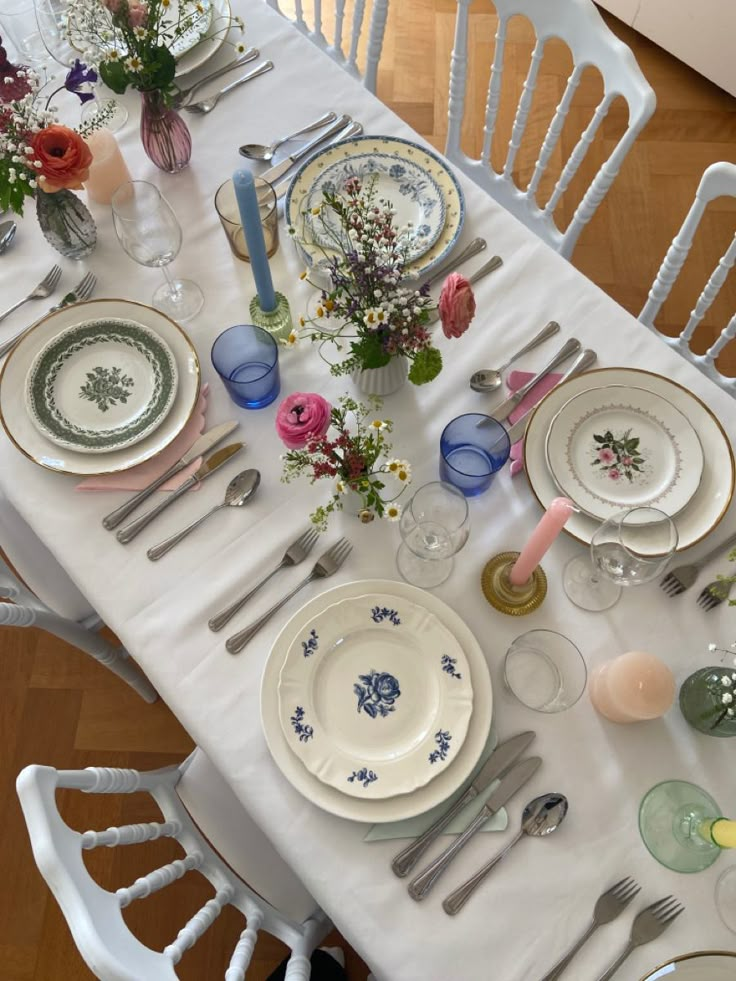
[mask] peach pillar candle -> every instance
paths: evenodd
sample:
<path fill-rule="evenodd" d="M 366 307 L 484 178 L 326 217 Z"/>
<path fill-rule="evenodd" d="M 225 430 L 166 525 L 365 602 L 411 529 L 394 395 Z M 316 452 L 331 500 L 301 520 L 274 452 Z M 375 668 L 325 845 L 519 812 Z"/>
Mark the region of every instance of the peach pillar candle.
<path fill-rule="evenodd" d="M 560 533 L 575 507 L 572 501 L 563 497 L 558 497 L 551 502 L 545 514 L 540 521 L 510 571 L 509 576 L 510 581 L 513 586 L 520 586 L 527 582 L 543 557 Z"/>
<path fill-rule="evenodd" d="M 93 159 L 88 178 L 84 185 L 90 199 L 101 204 L 110 204 L 115 190 L 121 185 L 131 180 L 131 176 L 114 135 L 107 129 L 101 128 L 90 133 L 86 141 L 93 155 Z"/>
<path fill-rule="evenodd" d="M 589 696 L 596 710 L 611 721 L 624 724 L 659 718 L 670 708 L 674 700 L 676 688 L 674 676 L 668 666 L 654 655 L 645 652 L 631 651 L 605 663 L 591 674 L 589 685 Z"/>

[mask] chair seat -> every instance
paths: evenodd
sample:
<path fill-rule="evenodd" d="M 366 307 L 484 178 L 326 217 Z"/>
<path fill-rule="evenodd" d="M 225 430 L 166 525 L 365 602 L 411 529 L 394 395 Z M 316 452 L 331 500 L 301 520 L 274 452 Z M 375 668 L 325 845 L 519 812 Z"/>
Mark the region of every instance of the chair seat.
<path fill-rule="evenodd" d="M 256 892 L 283 913 L 299 923 L 315 912 L 316 902 L 245 810 L 230 787 L 202 750 L 197 748 L 182 765 L 182 775 L 176 786 L 176 792 L 192 818 L 206 838 L 234 872 Z"/>

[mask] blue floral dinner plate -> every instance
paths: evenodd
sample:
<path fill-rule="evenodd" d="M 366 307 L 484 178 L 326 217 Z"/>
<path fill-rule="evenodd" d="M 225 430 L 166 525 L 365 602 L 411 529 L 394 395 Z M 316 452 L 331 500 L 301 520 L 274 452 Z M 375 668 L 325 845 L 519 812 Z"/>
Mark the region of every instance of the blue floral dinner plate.
<path fill-rule="evenodd" d="M 347 164 L 354 159 L 368 156 L 385 158 L 390 157 L 397 163 L 403 165 L 415 165 L 438 186 L 444 206 L 444 223 L 432 247 L 408 264 L 407 273 L 420 278 L 424 277 L 448 256 L 457 242 L 462 231 L 465 214 L 464 196 L 458 180 L 448 165 L 432 150 L 401 138 L 385 136 L 359 136 L 319 150 L 303 163 L 296 173 L 287 193 L 284 208 L 287 225 L 295 229 L 295 239 L 307 265 L 319 268 L 329 256 L 337 254 L 336 250 L 312 241 L 312 231 L 309 222 L 307 203 L 316 182 L 322 179 L 324 172 L 338 163 Z"/>
<path fill-rule="evenodd" d="M 376 199 L 388 202 L 393 206 L 399 244 L 406 248 L 407 262 L 415 261 L 428 252 L 436 242 L 444 228 L 446 210 L 442 190 L 427 168 L 420 163 L 409 159 L 398 159 L 395 154 L 370 152 L 351 156 L 326 168 L 314 182 L 307 198 L 308 221 L 314 241 L 327 248 L 333 248 L 344 236 L 338 217 L 330 208 L 321 208 L 318 215 L 311 213 L 323 202 L 323 192 L 342 193 L 347 181 L 355 177 L 360 178 L 365 187 L 372 180 Z"/>
<path fill-rule="evenodd" d="M 350 796 L 379 799 L 408 793 L 430 781 L 452 763 L 466 736 L 472 712 L 473 694 L 468 665 L 461 645 L 433 614 L 420 606 L 383 594 L 369 594 L 334 604 L 309 621 L 290 646 L 281 670 L 278 691 L 280 725 L 292 750 L 316 778 Z"/>

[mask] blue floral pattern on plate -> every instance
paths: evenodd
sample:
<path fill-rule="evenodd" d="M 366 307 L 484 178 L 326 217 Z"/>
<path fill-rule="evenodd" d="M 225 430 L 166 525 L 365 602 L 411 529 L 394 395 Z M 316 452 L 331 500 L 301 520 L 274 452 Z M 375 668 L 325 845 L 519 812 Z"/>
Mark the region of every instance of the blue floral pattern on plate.
<path fill-rule="evenodd" d="M 311 628 L 307 641 L 302 641 L 303 656 L 306 657 L 310 656 L 318 650 L 318 643 L 319 637 L 314 628 Z"/>
<path fill-rule="evenodd" d="M 371 668 L 370 674 L 359 675 L 359 683 L 355 683 L 353 687 L 354 692 L 358 697 L 357 712 L 363 711 L 372 718 L 385 717 L 395 710 L 395 701 L 400 697 L 401 693 L 398 680 L 388 672 L 377 672 Z"/>
<path fill-rule="evenodd" d="M 434 739 L 438 748 L 430 753 L 428 758 L 430 765 L 440 761 L 444 761 L 449 753 L 450 749 L 451 734 L 445 730 L 440 730 L 435 735 Z"/>
<path fill-rule="evenodd" d="M 294 730 L 298 737 L 300 742 L 307 743 L 314 735 L 314 731 L 312 726 L 303 722 L 305 713 L 303 706 L 297 706 L 291 718 L 291 723 Z"/>
<path fill-rule="evenodd" d="M 376 606 L 371 609 L 371 618 L 374 622 L 379 623 L 387 619 L 395 626 L 399 626 L 401 623 L 397 610 Z"/>
<path fill-rule="evenodd" d="M 362 784 L 363 788 L 367 789 L 371 783 L 375 782 L 378 778 L 377 774 L 372 770 L 364 767 L 356 771 L 354 770 L 351 775 L 347 777 L 347 782 L 352 783 L 356 782 Z"/>
<path fill-rule="evenodd" d="M 455 666 L 457 662 L 457 658 L 453 658 L 447 654 L 443 654 L 441 658 L 441 664 L 442 670 L 457 680 L 462 680 L 462 674 L 456 671 Z"/>

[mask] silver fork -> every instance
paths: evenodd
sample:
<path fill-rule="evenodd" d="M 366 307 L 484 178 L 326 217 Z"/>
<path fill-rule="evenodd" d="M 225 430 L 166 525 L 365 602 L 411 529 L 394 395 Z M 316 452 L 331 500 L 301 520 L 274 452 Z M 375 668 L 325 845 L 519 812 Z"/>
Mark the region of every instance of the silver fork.
<path fill-rule="evenodd" d="M 46 298 L 51 295 L 59 281 L 62 271 L 60 265 L 54 265 L 40 283 L 26 296 L 0 314 L 0 322 L 17 309 L 30 300 Z"/>
<path fill-rule="evenodd" d="M 271 618 L 282 606 L 306 585 L 318 578 L 327 578 L 337 572 L 353 548 L 346 538 L 342 538 L 318 559 L 309 575 L 281 600 L 272 607 L 257 620 L 246 628 L 228 639 L 225 646 L 232 655 L 240 652 L 252 638 Z"/>
<path fill-rule="evenodd" d="M 678 595 L 693 585 L 700 570 L 713 558 L 736 543 L 736 534 L 734 534 L 699 559 L 670 571 L 663 579 L 660 584 L 661 588 L 670 596 Z"/>
<path fill-rule="evenodd" d="M 243 55 L 237 60 L 235 60 L 205 76 L 187 88 L 179 90 L 172 100 L 172 108 L 177 109 L 182 108 L 184 103 L 191 97 L 196 90 L 208 82 L 213 80 L 223 75 L 256 59 L 260 55 L 260 51 L 256 48 L 252 47 L 245 51 Z"/>
<path fill-rule="evenodd" d="M 311 528 L 288 546 L 281 561 L 270 572 L 245 594 L 229 606 L 218 613 L 208 621 L 209 628 L 215 632 L 221 630 L 230 620 L 248 601 L 264 585 L 283 568 L 295 566 L 301 563 L 310 552 L 318 538 L 318 530 Z"/>
<path fill-rule="evenodd" d="M 706 586 L 698 596 L 697 603 L 704 611 L 710 611 L 728 599 L 735 584 L 726 580 L 715 580 Z"/>
<path fill-rule="evenodd" d="M 96 283 L 96 277 L 89 271 L 76 287 L 62 298 L 61 302 L 51 307 L 46 313 L 49 314 L 69 305 L 89 298 L 94 290 Z M 35 321 L 17 334 L 0 345 L 0 358 L 4 357 L 28 332 L 38 321 Z"/>
<path fill-rule="evenodd" d="M 556 981 L 578 952 L 599 927 L 611 922 L 621 914 L 631 901 L 640 892 L 640 886 L 630 876 L 621 880 L 600 896 L 595 905 L 591 924 L 571 948 L 540 981 Z"/>
<path fill-rule="evenodd" d="M 188 104 L 181 107 L 186 111 L 198 114 L 207 114 L 214 109 L 222 96 L 239 86 L 273 69 L 275 64 L 270 60 L 265 62 L 250 72 L 236 80 L 225 86 L 210 97 L 195 103 Z"/>
<path fill-rule="evenodd" d="M 633 922 L 630 938 L 626 946 L 620 955 L 598 979 L 598 981 L 609 981 L 633 951 L 637 947 L 652 941 L 659 937 L 664 930 L 684 911 L 684 907 L 671 896 L 667 896 L 639 912 Z"/>

